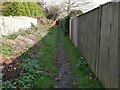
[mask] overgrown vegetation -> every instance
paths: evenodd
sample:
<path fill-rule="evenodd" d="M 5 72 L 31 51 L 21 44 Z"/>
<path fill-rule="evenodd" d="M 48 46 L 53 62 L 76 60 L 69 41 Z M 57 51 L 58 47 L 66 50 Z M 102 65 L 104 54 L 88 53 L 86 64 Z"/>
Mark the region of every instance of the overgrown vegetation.
<path fill-rule="evenodd" d="M 69 27 L 70 29 L 69 24 L 70 16 L 68 16 L 64 17 L 64 18 L 60 20 L 60 25 L 61 29 L 63 29 L 65 34 L 68 35 L 69 33 Z"/>
<path fill-rule="evenodd" d="M 44 47 L 42 48 L 37 49 L 42 53 L 42 59 L 39 63 L 40 66 L 44 67 L 44 72 L 40 74 L 42 76 L 39 76 L 37 80 L 36 85 L 37 88 L 42 88 L 40 87 L 45 88 L 47 88 L 54 87 L 54 86 L 56 83 L 55 78 L 58 72 L 58 71 L 57 67 L 55 63 L 57 51 L 56 48 L 56 37 L 57 31 L 56 26 L 55 28 L 51 28 L 50 31 L 50 32 L 46 37 L 42 39 L 42 45 L 44 45 Z"/>
<path fill-rule="evenodd" d="M 60 8 L 56 5 L 52 6 L 50 6 L 49 9 L 44 10 L 46 11 L 46 17 L 49 19 L 56 20 L 59 16 L 60 12 Z"/>
<path fill-rule="evenodd" d="M 18 81 L 17 79 L 15 83 L 17 86 L 17 87 L 22 88 L 33 88 L 36 83 L 37 77 L 38 77 L 40 72 L 42 72 L 42 67 L 40 67 L 38 63 L 39 61 L 28 58 L 29 59 L 27 59 L 22 63 L 20 64 L 22 71 L 19 78 L 18 77 Z"/>
<path fill-rule="evenodd" d="M 15 33 L 11 34 L 7 36 L 6 37 L 6 38 L 11 39 L 13 40 L 17 38 L 19 34 L 18 33 Z"/>
<path fill-rule="evenodd" d="M 29 48 L 29 50 L 22 54 L 21 55 L 24 59 L 25 60 L 21 63 L 19 65 L 21 69 L 21 72 L 19 78 L 15 79 L 15 81 L 7 81 L 3 83 L 3 87 L 6 88 L 17 88 L 21 89 L 28 88 L 47 88 L 54 87 L 54 86 L 56 83 L 55 78 L 58 72 L 57 67 L 55 63 L 56 55 L 56 42 L 55 44 L 56 38 L 56 32 L 57 34 L 56 28 L 51 28 L 50 31 L 47 36 L 46 36 L 39 42 L 34 46 Z M 33 30 L 32 28 L 31 32 Z M 36 46 L 37 44 L 37 48 Z M 33 52 L 35 53 L 32 53 Z"/>
<path fill-rule="evenodd" d="M 39 25 L 39 24 L 35 26 L 32 26 L 26 30 L 22 29 L 21 29 L 17 32 L 15 32 L 6 36 L 3 36 L 3 38 L 8 39 L 12 39 L 13 40 L 17 38 L 19 36 L 24 36 L 28 34 L 32 34 L 37 36 L 37 38 L 38 36 L 40 40 L 42 36 L 44 36 L 45 33 L 49 31 L 47 30 L 52 26 L 48 25 L 49 26 L 43 25 Z"/>
<path fill-rule="evenodd" d="M 80 10 L 71 10 L 69 15 L 71 16 L 69 17 L 75 17 L 73 16 L 81 15 L 83 12 Z"/>
<path fill-rule="evenodd" d="M 0 43 L 0 56 L 2 54 L 8 56 L 10 56 L 11 55 L 13 50 L 12 47 L 6 44 L 2 43 L 1 45 Z"/>
<path fill-rule="evenodd" d="M 3 6 L 2 10 L 2 14 L 5 16 L 11 16 L 9 15 L 16 16 L 32 16 L 30 17 L 37 16 L 45 16 L 45 13 L 43 9 L 42 10 L 42 6 L 41 8 L 36 2 L 7 2 L 3 3 L 4 8 Z"/>
<path fill-rule="evenodd" d="M 70 40 L 69 37 L 65 36 L 63 32 L 62 33 L 62 41 L 64 45 L 64 47 L 68 57 L 70 66 L 71 66 L 72 76 L 74 77 L 76 84 L 78 88 L 103 88 L 102 84 L 97 79 L 94 74 L 95 73 L 92 73 L 88 65 L 85 60 L 81 55 L 78 48 L 75 47 Z"/>
<path fill-rule="evenodd" d="M 39 40 L 46 35 L 47 32 L 48 34 L 48 29 L 52 26 L 48 25 L 49 26 L 43 25 L 36 25 L 38 26 L 33 26 L 29 28 L 25 31 L 26 30 L 19 30 L 19 31 L 9 35 L 5 36 L 3 36 L 3 38 L 1 39 L 3 39 L 1 43 L 0 44 L 0 55 L 10 56 L 13 52 L 14 51 L 14 47 L 10 45 L 7 43 L 6 42 L 6 41 L 11 39 L 14 40 L 19 36 L 24 36 L 28 34 L 31 34 L 37 36 Z"/>

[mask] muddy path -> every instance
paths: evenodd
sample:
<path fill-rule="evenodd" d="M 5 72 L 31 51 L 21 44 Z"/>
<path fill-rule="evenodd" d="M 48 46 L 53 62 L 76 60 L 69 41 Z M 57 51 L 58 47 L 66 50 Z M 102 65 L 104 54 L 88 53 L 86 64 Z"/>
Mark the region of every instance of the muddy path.
<path fill-rule="evenodd" d="M 73 79 L 71 75 L 70 67 L 69 64 L 67 56 L 65 52 L 63 44 L 61 40 L 61 34 L 62 34 L 59 28 L 57 35 L 57 40 L 56 38 L 57 42 L 56 40 L 57 44 L 57 50 L 58 48 L 57 52 L 58 54 L 57 55 L 57 59 L 59 72 L 58 77 L 57 76 L 56 81 L 58 81 L 57 86 L 59 88 L 74 88 L 75 87 Z"/>

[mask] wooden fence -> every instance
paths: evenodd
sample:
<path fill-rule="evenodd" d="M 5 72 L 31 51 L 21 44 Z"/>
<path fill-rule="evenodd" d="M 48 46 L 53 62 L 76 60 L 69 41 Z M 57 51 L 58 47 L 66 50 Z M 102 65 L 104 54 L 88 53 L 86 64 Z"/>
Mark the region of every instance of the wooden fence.
<path fill-rule="evenodd" d="M 87 61 L 91 69 L 96 75 L 106 88 L 118 88 L 119 83 L 118 80 L 120 79 L 118 69 L 119 61 L 120 53 L 119 55 L 120 48 L 119 50 L 120 42 L 120 37 L 119 39 L 120 32 L 118 32 L 120 28 L 119 21 L 120 23 L 120 2 L 109 2 L 109 3 L 102 5 L 99 7 L 93 10 L 79 16 L 71 18 L 70 23 L 70 38 L 73 42 L 80 50 L 80 51 L 83 55 Z"/>

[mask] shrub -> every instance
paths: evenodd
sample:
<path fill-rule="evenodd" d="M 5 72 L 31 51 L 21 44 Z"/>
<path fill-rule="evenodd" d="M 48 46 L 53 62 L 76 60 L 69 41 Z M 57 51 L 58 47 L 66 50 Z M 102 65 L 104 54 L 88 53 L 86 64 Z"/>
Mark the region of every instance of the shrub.
<path fill-rule="evenodd" d="M 73 17 L 79 15 L 81 15 L 83 12 L 80 10 L 73 10 L 70 12 L 70 16 Z"/>
<path fill-rule="evenodd" d="M 2 88 L 5 88 L 2 90 L 12 89 L 16 89 L 16 85 L 15 87 L 10 81 L 7 81 L 2 83 Z"/>
<path fill-rule="evenodd" d="M 7 36 L 5 36 L 9 39 L 12 39 L 13 40 L 17 38 L 18 36 L 18 34 L 16 33 L 12 34 L 11 34 Z"/>
<path fill-rule="evenodd" d="M 35 82 L 36 81 L 40 71 L 41 71 L 41 67 L 38 65 L 38 61 L 37 60 L 27 59 L 22 63 L 21 62 L 20 66 L 22 70 L 21 74 L 20 75 L 20 76 L 16 82 L 16 85 L 17 83 L 18 87 L 23 88 L 32 88 L 34 86 Z"/>
<path fill-rule="evenodd" d="M 9 45 L 3 44 L 1 45 L 0 46 L 0 54 L 7 55 L 5 56 L 10 56 L 12 53 L 12 49 Z"/>
<path fill-rule="evenodd" d="M 9 15 L 16 16 L 45 16 L 44 10 L 36 3 L 34 2 L 6 2 L 8 3 L 4 3 L 4 7 L 5 6 L 2 10 L 2 14 L 5 16 L 11 16 Z"/>
<path fill-rule="evenodd" d="M 69 33 L 69 24 L 70 16 L 66 16 L 66 17 L 60 20 L 60 26 L 64 31 L 64 32 L 67 36 Z"/>

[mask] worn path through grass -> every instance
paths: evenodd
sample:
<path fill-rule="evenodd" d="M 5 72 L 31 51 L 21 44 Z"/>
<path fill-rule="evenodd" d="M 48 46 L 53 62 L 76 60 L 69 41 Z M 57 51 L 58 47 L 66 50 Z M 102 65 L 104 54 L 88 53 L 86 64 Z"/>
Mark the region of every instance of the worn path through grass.
<path fill-rule="evenodd" d="M 56 79 L 58 82 L 57 87 L 60 88 L 73 88 L 74 87 L 73 82 L 73 80 L 71 74 L 69 65 L 67 56 L 66 55 L 63 45 L 62 41 L 60 40 L 62 39 L 61 36 L 61 29 L 58 29 L 57 33 L 58 31 L 56 39 L 57 45 L 57 57 L 58 67 L 59 71 L 58 76 Z"/>

